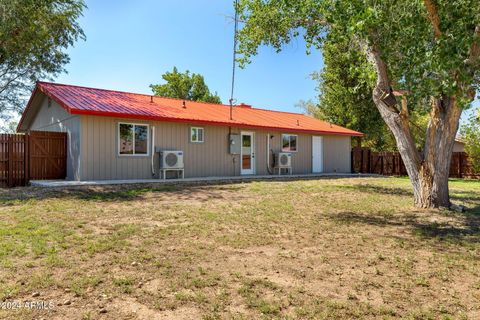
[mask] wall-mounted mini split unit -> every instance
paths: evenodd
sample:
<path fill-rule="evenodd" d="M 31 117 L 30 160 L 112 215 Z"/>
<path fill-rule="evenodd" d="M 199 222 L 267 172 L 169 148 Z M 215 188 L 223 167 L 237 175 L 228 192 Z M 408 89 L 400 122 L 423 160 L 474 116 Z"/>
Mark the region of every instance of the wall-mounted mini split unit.
<path fill-rule="evenodd" d="M 291 159 L 292 157 L 291 153 L 281 152 L 277 154 L 276 161 L 276 166 L 280 168 L 285 167 L 291 167 Z"/>
<path fill-rule="evenodd" d="M 160 152 L 160 158 L 161 160 L 160 165 L 162 169 L 183 169 L 184 167 L 183 155 L 183 151 L 166 151 L 164 150 Z"/>

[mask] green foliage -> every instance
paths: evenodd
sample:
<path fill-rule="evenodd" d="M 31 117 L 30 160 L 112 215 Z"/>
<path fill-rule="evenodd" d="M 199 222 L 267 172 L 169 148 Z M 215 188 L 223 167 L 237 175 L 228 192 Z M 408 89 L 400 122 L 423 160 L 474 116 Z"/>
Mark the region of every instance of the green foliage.
<path fill-rule="evenodd" d="M 71 46 L 79 39 L 85 39 L 84 34 L 77 21 L 85 7 L 83 0 L 9 0 L 0 2 L 0 117 L 7 118 L 13 112 L 21 111 L 25 103 L 24 98 L 28 96 L 35 82 L 39 79 L 55 76 L 64 71 L 63 66 L 69 62 L 69 57 L 63 50 Z"/>
<path fill-rule="evenodd" d="M 375 74 L 360 48 L 350 41 L 336 43 L 330 42 L 324 44 L 323 53 L 325 67 L 319 72 L 313 73 L 312 78 L 318 82 L 319 103 L 301 101 L 299 105 L 306 113 L 323 120 L 343 126 L 366 134 L 362 139 L 362 145 L 377 151 L 396 151 L 396 145 L 394 137 L 384 122 L 373 101 L 372 94 L 375 78 Z M 412 132 L 420 149 L 423 144 L 428 118 L 425 113 L 415 112 L 411 114 Z"/>
<path fill-rule="evenodd" d="M 469 157 L 475 172 L 480 172 L 480 108 L 476 114 L 472 115 L 467 123 L 462 126 L 460 132 L 463 140 L 465 144 L 465 151 Z"/>
<path fill-rule="evenodd" d="M 0 126 L 0 132 L 3 133 L 16 133 L 16 130 L 18 123 L 17 121 L 6 121 L 4 125 Z"/>
<path fill-rule="evenodd" d="M 167 72 L 161 76 L 167 83 L 163 84 L 149 85 L 155 95 L 159 96 L 175 98 L 220 104 L 221 102 L 220 98 L 215 91 L 213 95 L 206 84 L 202 75 L 191 73 L 187 70 L 184 74 L 179 72 L 175 66 L 172 72 Z"/>
<path fill-rule="evenodd" d="M 361 48 L 375 44 L 389 68 L 389 76 L 395 88 L 410 91 L 409 100 L 409 107 L 424 112 L 428 110 L 430 97 L 455 96 L 458 103 L 465 108 L 470 105 L 472 89 L 477 91 L 480 81 L 480 62 L 478 58 L 470 59 L 471 48 L 473 43 L 480 40 L 475 34 L 475 27 L 480 25 L 480 2 L 476 0 L 436 0 L 441 23 L 442 35 L 436 38 L 423 1 L 417 0 L 386 0 L 382 1 L 370 0 L 241 0 L 238 7 L 240 20 L 244 23 L 239 33 L 239 61 L 244 66 L 257 52 L 259 46 L 268 45 L 279 51 L 297 36 L 303 36 L 307 44 L 307 52 L 311 46 L 320 48 L 330 43 L 339 44 L 351 41 Z M 352 76 L 365 73 L 364 64 L 350 66 L 347 72 Z"/>
<path fill-rule="evenodd" d="M 329 42 L 323 47 L 323 54 L 325 67 L 321 72 L 313 73 L 313 78 L 318 81 L 319 99 L 319 114 L 321 119 L 364 133 L 365 135 L 362 139 L 363 145 L 379 151 L 391 150 L 395 149 L 395 142 L 392 135 L 383 121 L 373 101 L 372 92 L 374 85 L 374 72 L 362 52 L 349 41 L 337 43 Z"/>

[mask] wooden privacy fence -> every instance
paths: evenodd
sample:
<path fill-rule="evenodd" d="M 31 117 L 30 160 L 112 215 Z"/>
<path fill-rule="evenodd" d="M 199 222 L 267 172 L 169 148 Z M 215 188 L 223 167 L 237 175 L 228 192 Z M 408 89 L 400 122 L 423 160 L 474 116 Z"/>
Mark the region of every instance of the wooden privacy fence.
<path fill-rule="evenodd" d="M 66 175 L 67 141 L 67 133 L 33 131 L 26 134 L 0 134 L 0 187 L 10 187 L 23 186 L 27 185 L 30 179 L 40 180 L 45 179 L 64 179 Z"/>
<path fill-rule="evenodd" d="M 357 173 L 371 173 L 385 175 L 392 175 L 399 176 L 408 175 L 402 159 L 398 152 L 374 152 L 367 148 L 362 148 L 356 147 L 352 149 L 352 172 Z M 475 173 L 468 159 L 468 155 L 463 152 L 454 152 L 452 155 L 450 170 L 450 177 L 463 178 L 480 178 L 480 176 Z"/>

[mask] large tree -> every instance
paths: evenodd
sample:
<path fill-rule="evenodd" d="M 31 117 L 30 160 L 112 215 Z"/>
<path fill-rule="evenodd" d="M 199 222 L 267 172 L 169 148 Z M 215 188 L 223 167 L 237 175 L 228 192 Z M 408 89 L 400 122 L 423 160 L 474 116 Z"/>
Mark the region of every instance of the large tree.
<path fill-rule="evenodd" d="M 305 103 L 301 104 L 307 112 L 318 118 L 358 131 L 362 132 L 366 135 L 361 139 L 362 145 L 377 151 L 396 151 L 396 145 L 394 137 L 383 120 L 375 105 L 371 94 L 375 84 L 375 73 L 360 48 L 353 43 L 346 41 L 324 43 L 322 50 L 324 66 L 320 72 L 314 72 L 312 77 L 317 83 L 317 88 L 319 95 L 317 103 Z M 410 115 L 410 121 L 412 125 L 412 132 L 418 149 L 421 149 L 424 140 L 427 118 L 423 110 L 414 110 Z"/>
<path fill-rule="evenodd" d="M 480 1 L 475 0 L 297 0 L 239 0 L 240 20 L 245 24 L 239 33 L 241 62 L 246 64 L 262 44 L 269 45 L 279 50 L 297 36 L 303 35 L 308 47 L 313 46 L 319 48 L 326 43 L 348 41 L 361 47 L 375 74 L 375 85 L 372 91 L 372 98 L 381 116 L 393 134 L 413 186 L 415 206 L 424 208 L 451 206 L 449 195 L 448 178 L 452 150 L 462 110 L 470 106 L 480 82 Z M 411 110 L 422 109 L 429 113 L 429 120 L 422 152 L 418 151 L 411 131 L 410 120 Z M 409 94 L 398 102 L 392 94 L 392 90 L 405 90 Z M 353 67 L 351 72 L 363 72 Z"/>
<path fill-rule="evenodd" d="M 221 102 L 220 98 L 215 91 L 215 93 L 211 93 L 202 75 L 194 73 L 190 73 L 188 70 L 183 73 L 179 72 L 175 66 L 171 72 L 167 72 L 161 76 L 166 83 L 162 84 L 152 84 L 150 87 L 155 95 L 159 96 L 184 99 L 195 101 L 214 103 L 220 104 Z"/>
<path fill-rule="evenodd" d="M 24 106 L 24 100 L 29 94 L 36 80 L 53 77 L 64 71 L 63 67 L 69 60 L 68 55 L 63 50 L 74 44 L 79 38 L 84 39 L 84 34 L 77 21 L 85 7 L 83 0 L 9 0 L 0 2 L 0 117 L 4 118 L 13 113 L 21 111 Z"/>

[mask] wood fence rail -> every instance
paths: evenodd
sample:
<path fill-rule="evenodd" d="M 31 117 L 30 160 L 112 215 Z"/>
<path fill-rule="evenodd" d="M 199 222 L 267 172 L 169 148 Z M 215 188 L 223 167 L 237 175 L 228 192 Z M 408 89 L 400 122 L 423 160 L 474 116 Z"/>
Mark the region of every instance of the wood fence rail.
<path fill-rule="evenodd" d="M 51 132 L 32 131 L 26 134 L 0 134 L 0 187 L 7 187 L 26 186 L 31 179 L 43 180 L 41 179 L 64 179 L 66 175 L 67 141 L 67 137 L 66 133 Z"/>
<path fill-rule="evenodd" d="M 374 152 L 367 148 L 354 147 L 351 154 L 352 158 L 352 173 L 372 173 L 386 175 L 403 176 L 408 174 L 402 159 L 398 152 Z M 466 153 L 462 152 L 454 152 L 452 155 L 450 170 L 450 177 L 463 178 L 480 178 L 480 175 L 475 173 Z"/>

